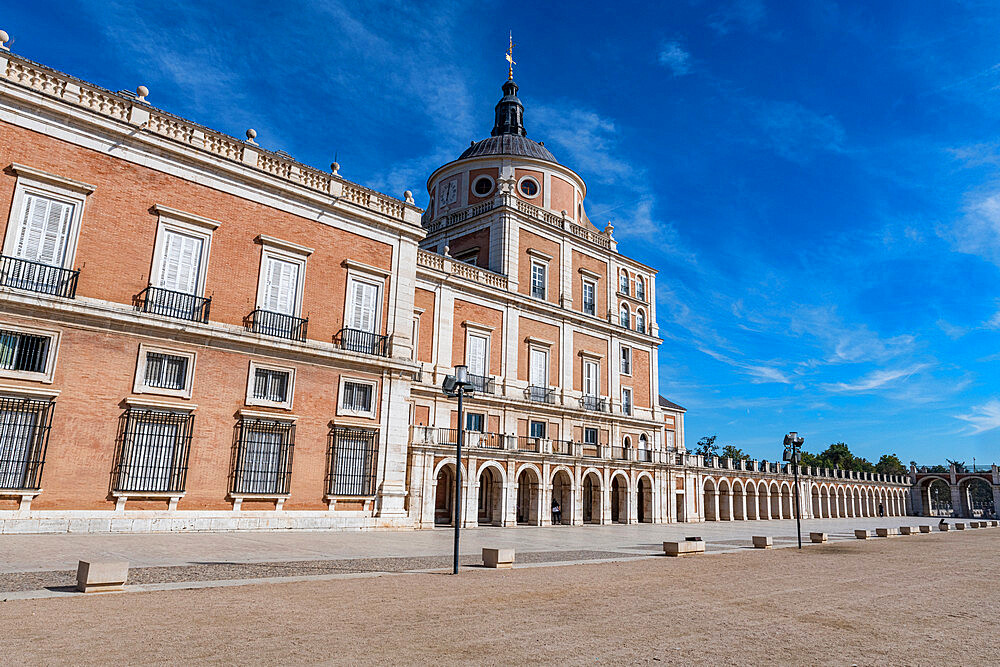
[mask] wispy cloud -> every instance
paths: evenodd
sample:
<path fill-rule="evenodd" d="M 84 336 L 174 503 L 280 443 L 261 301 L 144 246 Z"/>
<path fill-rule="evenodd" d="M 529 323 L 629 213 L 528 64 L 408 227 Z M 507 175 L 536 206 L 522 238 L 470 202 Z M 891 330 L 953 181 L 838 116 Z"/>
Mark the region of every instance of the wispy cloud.
<path fill-rule="evenodd" d="M 661 45 L 658 57 L 658 62 L 669 69 L 675 76 L 682 76 L 688 74 L 691 70 L 691 54 L 683 48 L 679 42 L 674 40 L 665 42 Z"/>
<path fill-rule="evenodd" d="M 1000 266 L 1000 190 L 973 194 L 963 209 L 963 215 L 949 228 L 943 230 L 942 235 L 949 239 L 957 251 L 968 254 L 975 255 Z"/>
<path fill-rule="evenodd" d="M 709 26 L 719 34 L 726 35 L 738 29 L 745 29 L 756 30 L 762 25 L 766 16 L 766 11 L 762 0 L 735 0 L 711 15 Z"/>
<path fill-rule="evenodd" d="M 927 367 L 927 365 L 915 365 L 907 368 L 887 370 L 875 370 L 853 382 L 846 382 L 830 383 L 823 386 L 830 391 L 841 393 L 867 393 L 882 389 L 902 379 L 906 379 Z"/>
<path fill-rule="evenodd" d="M 1000 400 L 996 399 L 991 399 L 985 403 L 973 407 L 971 412 L 966 414 L 955 415 L 956 418 L 966 422 L 970 425 L 971 429 L 966 435 L 975 435 L 996 429 L 1000 426 Z"/>
<path fill-rule="evenodd" d="M 839 153 L 845 151 L 845 129 L 833 115 L 818 113 L 795 101 L 756 99 L 747 99 L 743 101 L 748 117 L 757 127 L 758 132 L 744 135 L 744 140 L 752 144 L 762 144 L 772 149 L 780 156 L 791 161 L 801 163 L 806 161 L 819 151 Z"/>

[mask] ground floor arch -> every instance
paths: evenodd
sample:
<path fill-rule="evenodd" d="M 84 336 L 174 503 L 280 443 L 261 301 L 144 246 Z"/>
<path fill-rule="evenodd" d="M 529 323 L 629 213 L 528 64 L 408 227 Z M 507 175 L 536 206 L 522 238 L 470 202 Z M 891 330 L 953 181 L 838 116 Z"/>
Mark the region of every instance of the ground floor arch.
<path fill-rule="evenodd" d="M 628 482 L 627 477 L 623 474 L 617 473 L 612 475 L 610 489 L 610 518 L 612 523 L 628 523 Z"/>
<path fill-rule="evenodd" d="M 557 469 L 552 478 L 552 501 L 551 505 L 552 517 L 552 523 L 556 524 L 569 525 L 573 524 L 574 497 L 572 485 L 572 479 L 568 471 L 564 469 Z"/>
<path fill-rule="evenodd" d="M 541 525 L 540 489 L 539 476 L 533 466 L 525 465 L 520 470 L 517 477 L 516 512 L 516 522 L 521 525 Z"/>
<path fill-rule="evenodd" d="M 602 504 L 601 499 L 601 489 L 602 491 L 600 476 L 595 471 L 591 471 L 584 474 L 582 486 L 582 522 L 588 524 L 600 524 Z"/>
<path fill-rule="evenodd" d="M 640 523 L 652 523 L 654 515 L 653 496 L 653 486 L 651 478 L 647 474 L 639 475 L 637 482 L 637 521 Z"/>
<path fill-rule="evenodd" d="M 504 505 L 505 489 L 503 472 L 496 465 L 484 465 L 480 470 L 478 482 L 478 524 L 499 526 L 503 525 L 504 515 Z"/>

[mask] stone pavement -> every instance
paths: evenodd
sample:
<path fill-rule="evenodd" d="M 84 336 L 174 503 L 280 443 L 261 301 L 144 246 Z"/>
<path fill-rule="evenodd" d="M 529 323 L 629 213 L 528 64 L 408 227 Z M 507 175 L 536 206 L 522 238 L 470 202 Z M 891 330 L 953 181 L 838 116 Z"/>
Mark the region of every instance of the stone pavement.
<path fill-rule="evenodd" d="M 0 535 L 0 573 L 60 571 L 75 569 L 78 560 L 127 559 L 132 568 L 141 568 L 339 560 L 444 557 L 452 553 L 453 531 L 448 528 L 419 531 L 371 532 L 285 532 L 227 533 Z M 616 554 L 624 558 L 662 554 L 662 542 L 692 536 L 703 536 L 709 552 L 730 551 L 749 548 L 752 535 L 772 535 L 775 548 L 795 546 L 795 521 L 786 520 L 664 524 L 495 528 L 462 529 L 461 554 L 476 558 L 484 547 L 514 547 L 518 553 L 545 552 L 548 561 L 570 560 L 582 552 Z M 922 517 L 805 520 L 801 523 L 805 545 L 810 531 L 829 533 L 831 540 L 853 539 L 853 529 L 938 523 L 937 519 Z"/>

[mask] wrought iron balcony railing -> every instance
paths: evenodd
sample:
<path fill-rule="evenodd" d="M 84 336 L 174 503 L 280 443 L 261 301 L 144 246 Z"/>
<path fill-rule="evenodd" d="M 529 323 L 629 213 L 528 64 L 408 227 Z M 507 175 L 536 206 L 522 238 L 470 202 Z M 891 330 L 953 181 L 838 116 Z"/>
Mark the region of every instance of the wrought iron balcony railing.
<path fill-rule="evenodd" d="M 601 446 L 595 443 L 585 443 L 587 442 L 581 444 L 581 453 L 582 457 L 597 458 L 601 457 Z"/>
<path fill-rule="evenodd" d="M 156 287 L 149 285 L 134 297 L 136 309 L 145 312 L 174 318 L 207 323 L 209 318 L 211 299 L 168 289 Z"/>
<path fill-rule="evenodd" d="M 341 350 L 351 351 L 376 356 L 387 357 L 389 351 L 388 336 L 372 332 L 349 328 L 343 328 L 334 336 L 334 341 Z"/>
<path fill-rule="evenodd" d="M 535 452 L 540 452 L 540 442 L 541 438 L 529 436 L 517 436 L 517 448 L 520 451 Z"/>
<path fill-rule="evenodd" d="M 468 379 L 476 393 L 489 394 L 495 394 L 495 379 L 490 376 L 485 376 L 473 374 L 468 374 Z"/>
<path fill-rule="evenodd" d="M 554 403 L 554 390 L 550 388 L 532 385 L 526 388 L 525 392 L 526 398 L 530 401 L 534 402 L 551 404 Z"/>
<path fill-rule="evenodd" d="M 244 320 L 244 326 L 248 331 L 292 340 L 305 341 L 308 319 L 300 318 L 293 316 L 255 308 Z"/>
<path fill-rule="evenodd" d="M 640 462 L 652 462 L 652 451 L 648 449 L 636 449 L 636 460 Z"/>
<path fill-rule="evenodd" d="M 585 410 L 599 412 L 607 412 L 607 402 L 605 398 L 596 396 L 583 395 L 580 400 L 581 408 Z"/>
<path fill-rule="evenodd" d="M 6 256 L 0 256 L 0 285 L 18 289 L 73 299 L 77 288 L 77 284 L 80 271 L 58 267 L 23 259 Z"/>

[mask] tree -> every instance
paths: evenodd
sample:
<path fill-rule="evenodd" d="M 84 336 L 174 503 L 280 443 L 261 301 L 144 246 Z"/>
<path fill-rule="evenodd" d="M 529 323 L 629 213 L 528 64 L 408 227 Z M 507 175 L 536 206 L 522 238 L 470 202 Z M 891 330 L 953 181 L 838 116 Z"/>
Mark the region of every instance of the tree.
<path fill-rule="evenodd" d="M 698 442 L 693 452 L 696 455 L 700 455 L 706 458 L 717 455 L 719 447 L 715 444 L 717 437 L 716 435 L 702 437 Z"/>
<path fill-rule="evenodd" d="M 954 461 L 946 458 L 946 462 L 951 465 L 954 465 L 956 472 L 966 472 L 964 462 Z"/>
<path fill-rule="evenodd" d="M 734 460 L 750 459 L 749 455 L 744 452 L 740 449 L 730 443 L 722 448 L 720 456 L 724 458 L 731 458 Z"/>
<path fill-rule="evenodd" d="M 902 475 L 907 472 L 901 460 L 894 454 L 883 454 L 879 460 L 875 467 L 875 472 L 880 474 L 889 475 Z"/>

